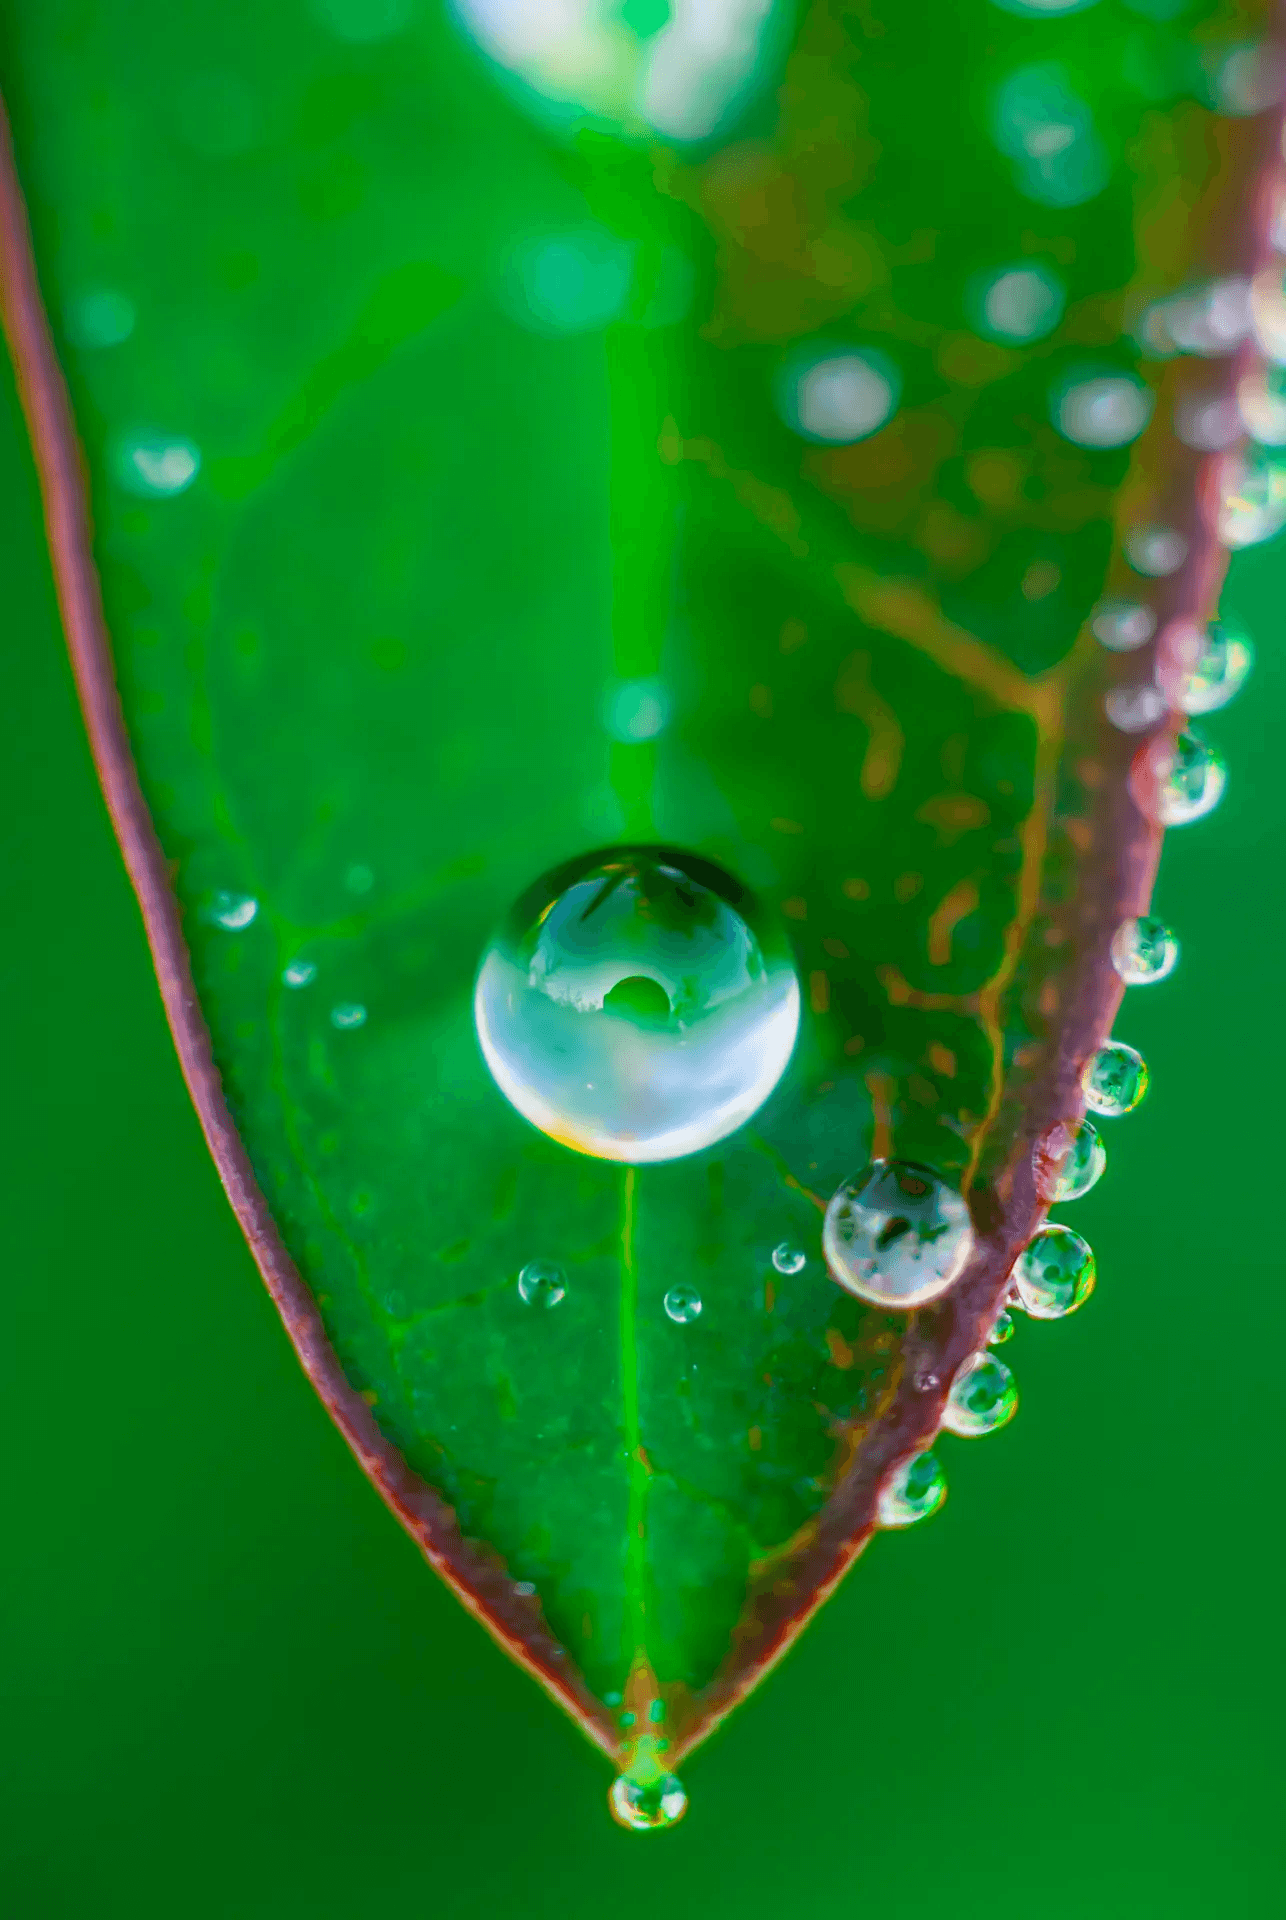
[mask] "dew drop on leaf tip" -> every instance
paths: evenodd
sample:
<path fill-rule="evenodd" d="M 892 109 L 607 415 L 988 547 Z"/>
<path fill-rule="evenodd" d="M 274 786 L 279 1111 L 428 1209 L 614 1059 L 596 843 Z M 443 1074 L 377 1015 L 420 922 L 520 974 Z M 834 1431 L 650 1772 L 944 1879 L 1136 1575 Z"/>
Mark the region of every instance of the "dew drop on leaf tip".
<path fill-rule="evenodd" d="M 743 1124 L 767 1098 L 787 1065 L 798 1033 L 801 994 L 788 943 L 776 920 L 731 875 L 707 861 L 664 847 L 623 847 L 582 857 L 548 874 L 523 894 L 484 955 L 474 994 L 475 1026 L 484 1058 L 500 1090 L 523 1117 L 556 1140 L 587 1154 L 634 1165 L 665 1161 L 708 1147 Z"/>
<path fill-rule="evenodd" d="M 613 1783 L 609 1792 L 609 1804 L 613 1817 L 620 1825 L 635 1831 L 652 1831 L 675 1825 L 687 1812 L 688 1796 L 678 1777 L 671 1773 L 660 1773 L 654 1779 L 640 1780 L 623 1773 Z"/>
<path fill-rule="evenodd" d="M 1099 1050 L 1086 1065 L 1082 1078 L 1086 1103 L 1093 1112 L 1108 1117 L 1121 1116 L 1134 1110 L 1145 1097 L 1149 1083 L 1149 1072 L 1142 1055 L 1135 1049 L 1122 1042 L 1112 1040 Z"/>
<path fill-rule="evenodd" d="M 882 1487 L 877 1504 L 877 1524 L 883 1529 L 904 1529 L 930 1516 L 940 1508 L 946 1498 L 947 1486 L 945 1471 L 935 1455 L 927 1450 L 917 1455 L 897 1468 Z"/>
<path fill-rule="evenodd" d="M 557 1306 L 566 1295 L 566 1276 L 561 1268 L 549 1262 L 533 1261 L 523 1267 L 518 1277 L 517 1286 L 520 1297 L 525 1304 L 539 1306 L 548 1309 Z"/>
<path fill-rule="evenodd" d="M 942 1295 L 961 1274 L 973 1249 L 972 1224 L 965 1199 L 930 1168 L 907 1162 L 875 1160 L 857 1178 L 843 1183 L 829 1201 L 823 1226 L 823 1249 L 832 1277 L 846 1290 L 875 1305 L 899 1310 L 920 1306 Z"/>

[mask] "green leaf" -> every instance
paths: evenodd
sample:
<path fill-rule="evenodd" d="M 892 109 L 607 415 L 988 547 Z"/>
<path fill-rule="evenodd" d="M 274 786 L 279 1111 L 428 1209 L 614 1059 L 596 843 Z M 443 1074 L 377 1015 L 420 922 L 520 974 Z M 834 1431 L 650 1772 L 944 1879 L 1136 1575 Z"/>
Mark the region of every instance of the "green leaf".
<path fill-rule="evenodd" d="M 1135 735 L 1106 724 L 1104 694 L 1151 684 L 1152 653 L 1105 652 L 1087 624 L 1102 595 L 1143 600 L 1165 622 L 1212 612 L 1220 562 L 1198 507 L 1212 469 L 1171 424 L 1232 390 L 1227 360 L 1146 357 L 1150 304 L 1201 277 L 1250 273 L 1262 243 L 1247 211 L 1275 146 L 1271 113 L 1229 115 L 1220 50 L 1250 38 L 1257 12 L 1202 14 L 1202 42 L 1097 9 L 1041 22 L 945 4 L 849 13 L 817 3 L 763 41 L 759 83 L 701 140 L 635 125 L 609 86 L 577 117 L 434 17 L 378 37 L 356 7 L 293 17 L 50 2 L 14 23 L 8 81 L 43 287 L 89 465 L 96 560 L 130 745 L 183 918 L 180 943 L 116 739 L 91 601 L 76 597 L 76 489 L 15 233 L 6 244 L 6 324 L 33 425 L 61 588 L 97 752 L 146 913 L 182 1054 L 222 1171 L 307 1367 L 383 1494 L 490 1628 L 639 1780 L 696 1742 L 774 1659 L 871 1533 L 881 1486 L 934 1436 L 948 1389 L 1003 1305 L 1011 1265 L 1048 1207 L 1087 1057 L 1107 1034 L 1121 989 L 1107 950 L 1120 921 L 1145 909 L 1158 849 Z M 615 843 L 674 846 L 726 868 L 789 927 L 808 1011 L 789 1072 L 748 1127 L 687 1159 L 634 1169 L 575 1153 L 524 1123 L 493 1083 L 474 1036 L 471 987 L 486 944 L 516 897 L 559 863 Z M 931 1166 L 968 1196 L 977 1252 L 946 1300 L 908 1315 L 866 1305 L 831 1281 L 820 1248 L 821 1209 L 839 1183 L 888 1154 Z M 1110 378 L 1153 424 L 1122 446 L 1065 411 Z M 1131 534 L 1156 523 L 1183 534 L 1189 563 L 1146 578 L 1125 558 Z M 516 1276 L 535 1260 L 567 1275 L 556 1310 L 523 1302 Z M 677 1325 L 661 1304 L 676 1283 L 700 1294 L 700 1317 Z M 1001 273 L 1020 275 L 1018 307 L 995 302 Z M 807 1255 L 795 1273 L 772 1263 L 783 1241 Z"/>

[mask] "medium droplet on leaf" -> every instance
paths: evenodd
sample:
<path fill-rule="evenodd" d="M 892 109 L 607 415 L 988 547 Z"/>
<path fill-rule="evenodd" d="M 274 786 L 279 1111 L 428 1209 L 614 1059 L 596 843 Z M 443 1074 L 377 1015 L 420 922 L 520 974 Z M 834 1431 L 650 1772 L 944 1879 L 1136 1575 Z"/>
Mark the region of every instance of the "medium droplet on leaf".
<path fill-rule="evenodd" d="M 774 1248 L 772 1255 L 772 1265 L 783 1275 L 793 1275 L 799 1273 L 806 1264 L 806 1255 L 802 1249 L 787 1241 L 783 1241 Z"/>
<path fill-rule="evenodd" d="M 1070 1141 L 1052 1196 L 1055 1201 L 1067 1201 L 1081 1197 L 1097 1183 L 1106 1167 L 1106 1150 L 1093 1124 L 1086 1119 L 1070 1130 Z"/>
<path fill-rule="evenodd" d="M 708 862 L 664 848 L 624 848 L 574 861 L 546 876 L 523 895 L 485 955 L 475 990 L 475 1022 L 482 1051 L 497 1084 L 521 1115 L 554 1138 L 589 1155 L 636 1164 L 669 1160 L 707 1147 L 745 1123 L 772 1091 L 790 1058 L 800 1020 L 800 990 L 785 938 L 767 912 L 730 875 Z"/>
<path fill-rule="evenodd" d="M 241 931 L 251 925 L 258 913 L 258 902 L 251 896 L 223 890 L 219 890 L 212 895 L 205 916 L 214 924 L 228 931 Z"/>
<path fill-rule="evenodd" d="M 1221 755 L 1194 729 L 1185 729 L 1172 738 L 1164 733 L 1153 738 L 1136 755 L 1129 774 L 1130 793 L 1143 813 L 1163 827 L 1192 823 L 1210 813 L 1222 798 L 1227 782 L 1226 767 Z"/>
<path fill-rule="evenodd" d="M 1022 1307 L 1032 1318 L 1053 1319 L 1064 1317 L 1079 1308 L 1094 1289 L 1097 1268 L 1092 1250 L 1082 1237 L 1063 1225 L 1052 1224 L 1041 1229 L 1020 1256 L 1011 1275 Z"/>
<path fill-rule="evenodd" d="M 1135 1049 L 1122 1042 L 1111 1041 L 1098 1051 L 1086 1066 L 1082 1079 L 1086 1103 L 1092 1112 L 1107 1116 L 1118 1116 L 1128 1113 L 1140 1104 L 1148 1089 L 1149 1073 L 1144 1057 Z"/>
<path fill-rule="evenodd" d="M 952 1385 L 942 1417 L 943 1429 L 963 1437 L 973 1437 L 991 1432 L 1007 1423 L 1016 1411 L 1018 1395 L 1012 1372 L 997 1356 L 982 1352 L 973 1356 L 958 1373 Z"/>
<path fill-rule="evenodd" d="M 1121 447 L 1138 438 L 1151 418 L 1154 402 L 1150 388 L 1131 375 L 1117 373 L 1087 377 L 1059 387 L 1051 397 L 1051 417 L 1058 431 L 1073 443 L 1090 448 L 1101 449 Z"/>
<path fill-rule="evenodd" d="M 285 986 L 293 990 L 297 990 L 307 986 L 315 979 L 317 972 L 316 963 L 301 959 L 297 959 L 287 964 L 282 973 L 282 981 Z"/>
<path fill-rule="evenodd" d="M 1189 541 L 1176 529 L 1160 525 L 1146 525 L 1129 530 L 1123 537 L 1123 546 L 1128 563 L 1138 572 L 1149 577 L 1165 577 L 1177 572 L 1187 558 Z"/>
<path fill-rule="evenodd" d="M 1156 681 L 1173 708 L 1190 715 L 1214 711 L 1226 705 L 1242 687 L 1253 664 L 1253 649 L 1247 637 L 1218 619 L 1205 627 L 1188 622 L 1177 622 L 1168 628 L 1159 647 L 1155 673 Z"/>
<path fill-rule="evenodd" d="M 551 1308 L 559 1304 L 566 1294 L 566 1278 L 561 1268 L 554 1264 L 542 1261 L 532 1261 L 523 1267 L 518 1277 L 518 1293 L 525 1304 Z"/>
<path fill-rule="evenodd" d="M 947 1488 L 946 1474 L 933 1452 L 925 1451 L 903 1463 L 885 1483 L 880 1492 L 877 1505 L 877 1524 L 884 1529 L 903 1529 L 935 1513 L 946 1498 Z"/>
<path fill-rule="evenodd" d="M 1125 921 L 1117 928 L 1110 945 L 1112 964 L 1121 979 L 1128 985 L 1148 984 L 1167 978 L 1177 963 L 1179 951 L 1177 938 L 1161 920 L 1146 916 Z"/>
<path fill-rule="evenodd" d="M 910 1309 L 943 1295 L 963 1270 L 973 1249 L 972 1225 L 966 1201 L 930 1168 L 910 1163 L 875 1160 L 858 1177 L 839 1186 L 828 1205 L 823 1226 L 823 1250 L 833 1278 L 855 1296 L 884 1307 Z"/>
<path fill-rule="evenodd" d="M 365 1025 L 368 1016 L 366 1007 L 362 1003 L 354 1002 L 341 1002 L 332 1007 L 330 1014 L 331 1025 L 338 1031 L 355 1030 Z"/>
<path fill-rule="evenodd" d="M 678 1777 L 670 1773 L 662 1773 L 649 1782 L 637 1781 L 623 1774 L 614 1781 L 609 1793 L 610 1811 L 619 1824 L 636 1831 L 649 1831 L 672 1826 L 682 1818 L 688 1807 L 688 1796 Z"/>
<path fill-rule="evenodd" d="M 703 1303 L 699 1292 L 689 1284 L 681 1283 L 672 1287 L 666 1292 L 663 1302 L 664 1311 L 670 1320 L 679 1325 L 690 1324 L 700 1317 L 703 1310 Z"/>
<path fill-rule="evenodd" d="M 1156 631 L 1157 619 L 1152 609 L 1140 603 L 1121 600 L 1104 600 L 1097 605 L 1091 617 L 1092 631 L 1104 647 L 1115 652 L 1133 651 L 1145 645 Z"/>

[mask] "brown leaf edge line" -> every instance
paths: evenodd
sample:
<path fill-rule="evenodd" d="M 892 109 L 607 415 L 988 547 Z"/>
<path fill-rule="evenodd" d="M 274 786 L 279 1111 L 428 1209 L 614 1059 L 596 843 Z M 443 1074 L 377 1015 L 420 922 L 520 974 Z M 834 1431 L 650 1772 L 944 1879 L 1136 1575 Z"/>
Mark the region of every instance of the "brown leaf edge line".
<path fill-rule="evenodd" d="M 622 1745 L 611 1718 L 573 1669 L 532 1598 L 517 1592 L 497 1554 L 462 1535 L 448 1503 L 409 1469 L 344 1375 L 326 1337 L 318 1308 L 284 1247 L 227 1108 L 197 996 L 167 866 L 139 783 L 119 701 L 94 560 L 85 464 L 41 296 L 7 114 L 0 100 L 0 313 L 33 450 L 58 602 L 97 772 L 142 916 L 181 1069 L 222 1183 L 303 1369 L 368 1478 L 434 1568 L 502 1649 L 532 1676 L 611 1759 Z M 761 1593 L 742 1624 L 740 1648 L 696 1699 L 666 1758 L 673 1763 L 706 1738 L 781 1656 L 842 1578 L 874 1530 L 879 1489 L 897 1466 L 933 1442 L 953 1376 L 980 1346 L 1006 1295 L 1013 1262 L 1046 1213 L 1051 1196 L 1037 1113 L 1074 1121 L 1084 1111 L 1079 1079 L 1085 1060 L 1108 1032 L 1123 991 L 1107 950 L 1118 922 L 1147 909 L 1163 836 L 1137 809 L 1126 787 L 1133 743 L 1118 736 L 1092 811 L 1093 842 L 1116 850 L 1106 885 L 1078 889 L 1067 920 L 1081 958 L 1054 1055 L 1026 1089 L 1026 1114 L 1007 1173 L 994 1187 L 1000 1218 L 979 1225 L 979 1249 L 946 1303 L 915 1318 L 896 1401 L 823 1511 L 815 1533 L 784 1579 Z M 1156 585 L 1159 630 L 1174 617 L 1210 617 L 1227 560 L 1206 525 L 1219 471 L 1216 456 L 1193 456 L 1167 437 L 1156 471 L 1155 498 L 1191 540 L 1190 558 L 1180 573 Z M 1233 254 L 1253 254 L 1241 270 L 1266 258 L 1269 211 L 1261 193 Z M 1102 722 L 1087 726 L 1087 747 L 1102 748 Z M 1225 381 L 1230 392 L 1242 363 L 1233 362 Z"/>

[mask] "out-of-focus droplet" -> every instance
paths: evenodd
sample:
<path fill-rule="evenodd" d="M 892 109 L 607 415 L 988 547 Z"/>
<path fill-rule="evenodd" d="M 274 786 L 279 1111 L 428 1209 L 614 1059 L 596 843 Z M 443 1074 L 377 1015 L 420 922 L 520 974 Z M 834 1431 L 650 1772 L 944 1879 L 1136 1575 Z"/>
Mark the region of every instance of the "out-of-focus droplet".
<path fill-rule="evenodd" d="M 368 1018 L 367 1009 L 363 1004 L 355 1002 L 341 1002 L 332 1007 L 330 1013 L 331 1026 L 340 1031 L 362 1028 Z"/>
<path fill-rule="evenodd" d="M 211 897 L 204 916 L 212 923 L 228 931 L 240 931 L 250 926 L 255 919 L 258 911 L 258 903 L 253 896 L 219 889 Z"/>
<path fill-rule="evenodd" d="M 895 411 L 901 382 L 894 365 L 881 354 L 847 352 L 802 361 L 796 356 L 786 363 L 778 382 L 779 406 L 787 424 L 807 439 L 834 444 L 851 444 L 876 432 Z"/>
<path fill-rule="evenodd" d="M 627 847 L 584 857 L 542 878 L 521 897 L 484 956 L 474 995 L 475 1022 L 482 1051 L 497 1084 L 519 1113 L 552 1137 L 589 1155 L 636 1164 L 670 1160 L 708 1146 L 741 1126 L 772 1092 L 790 1057 L 800 1018 L 800 989 L 784 933 L 750 893 L 719 867 L 671 849 Z"/>
<path fill-rule="evenodd" d="M 1087 1106 L 1098 1115 L 1117 1117 L 1126 1114 L 1138 1106 L 1146 1095 L 1149 1083 L 1149 1072 L 1143 1056 L 1135 1049 L 1122 1042 L 1113 1040 L 1104 1045 L 1087 1064 L 1082 1077 L 1082 1084 Z"/>
<path fill-rule="evenodd" d="M 1146 683 L 1140 685 L 1110 689 L 1104 696 L 1103 703 L 1104 711 L 1111 724 L 1120 731 L 1129 734 L 1145 732 L 1157 725 L 1167 712 L 1167 703 L 1164 696 L 1154 684 Z"/>
<path fill-rule="evenodd" d="M 1126 374 L 1097 374 L 1060 385 L 1051 396 L 1051 417 L 1061 435 L 1075 444 L 1096 449 L 1118 448 L 1136 440 L 1151 419 L 1154 403 L 1152 391 L 1141 381 Z"/>
<path fill-rule="evenodd" d="M 1282 96 L 1284 82 L 1283 57 L 1281 46 L 1270 41 L 1235 47 L 1214 57 L 1210 72 L 1212 101 L 1220 113 L 1237 116 L 1255 115 L 1278 103 Z"/>
<path fill-rule="evenodd" d="M 1181 352 L 1217 359 L 1233 353 L 1251 329 L 1251 283 L 1247 278 L 1230 276 L 1192 287 L 1151 304 L 1137 325 L 1137 336 L 1146 353 L 1165 358 Z"/>
<path fill-rule="evenodd" d="M 566 1295 L 566 1277 L 562 1269 L 553 1263 L 538 1260 L 527 1263 L 520 1271 L 517 1283 L 519 1295 L 525 1304 L 538 1306 L 548 1309 L 557 1306 Z"/>
<path fill-rule="evenodd" d="M 310 11 L 320 24 L 340 40 L 352 44 L 370 44 L 388 38 L 404 29 L 414 17 L 414 0 L 310 0 Z"/>
<path fill-rule="evenodd" d="M 993 134 L 997 147 L 1012 160 L 1016 189 L 1025 197 L 1045 206 L 1066 208 L 1085 204 L 1103 190 L 1110 176 L 1110 163 L 1087 103 L 1070 88 L 1064 68 L 1055 63 L 1027 66 L 1013 73 L 1000 85 L 995 104 Z"/>
<path fill-rule="evenodd" d="M 930 1516 L 940 1508 L 946 1498 L 947 1484 L 945 1472 L 936 1456 L 926 1450 L 899 1466 L 881 1488 L 877 1504 L 877 1524 L 883 1529 L 904 1529 Z"/>
<path fill-rule="evenodd" d="M 1110 952 L 1113 966 L 1121 979 L 1128 985 L 1149 984 L 1166 978 L 1174 970 L 1179 954 L 1178 942 L 1172 931 L 1159 919 L 1145 916 L 1124 921 L 1113 935 Z"/>
<path fill-rule="evenodd" d="M 373 870 L 368 864 L 358 862 L 349 866 L 344 875 L 344 885 L 350 893 L 360 896 L 369 893 L 374 885 L 375 877 Z"/>
<path fill-rule="evenodd" d="M 1252 281 L 1250 291 L 1250 312 L 1256 343 L 1268 361 L 1278 364 L 1286 363 L 1286 284 L 1281 263 L 1277 262 L 1262 269 Z"/>
<path fill-rule="evenodd" d="M 1194 729 L 1184 730 L 1174 737 L 1157 735 L 1137 752 L 1128 778 L 1131 794 L 1142 812 L 1161 826 L 1171 826 L 1190 823 L 1208 815 L 1220 801 L 1227 784 L 1226 766 L 1220 754 Z"/>
<path fill-rule="evenodd" d="M 610 737 L 624 744 L 643 742 L 656 737 L 665 730 L 670 714 L 670 698 L 663 682 L 654 676 L 615 682 L 607 689 L 602 706 L 603 725 Z"/>
<path fill-rule="evenodd" d="M 1221 463 L 1221 496 L 1216 518 L 1219 541 L 1234 550 L 1257 545 L 1275 536 L 1286 523 L 1286 461 L 1271 449 L 1251 445 L 1244 453 L 1226 455 Z"/>
<path fill-rule="evenodd" d="M 1233 445 L 1244 436 L 1243 417 L 1237 401 L 1230 396 L 1217 394 L 1185 393 L 1176 400 L 1173 415 L 1174 433 L 1182 443 L 1196 451 L 1211 452 L 1223 450 Z"/>
<path fill-rule="evenodd" d="M 549 337 L 578 335 L 599 331 L 621 313 L 629 296 L 634 270 L 633 246 L 602 227 L 587 223 L 580 227 L 524 240 L 513 251 L 500 290 L 502 301 L 513 319 L 526 330 Z"/>
<path fill-rule="evenodd" d="M 1004 270 L 989 281 L 976 297 L 976 321 L 979 331 L 999 341 L 1009 343 L 1028 343 L 1044 338 L 1058 326 L 1066 307 L 1066 293 L 1062 282 L 1047 267 L 1023 264 Z"/>
<path fill-rule="evenodd" d="M 988 1344 L 994 1346 L 1005 1344 L 1012 1338 L 1014 1330 L 1014 1322 L 1009 1312 L 1002 1310 L 998 1316 L 988 1336 Z"/>
<path fill-rule="evenodd" d="M 1060 1319 L 1079 1308 L 1094 1289 L 1097 1268 L 1090 1245 L 1070 1228 L 1051 1223 L 1040 1230 L 1018 1258 L 1012 1276 L 1022 1308 L 1029 1316 L 1039 1319 Z"/>
<path fill-rule="evenodd" d="M 1176 622 L 1167 628 L 1158 650 L 1155 677 L 1171 706 L 1189 715 L 1211 712 L 1225 706 L 1243 686 L 1253 663 L 1253 649 L 1248 637 L 1227 623 L 1217 619 L 1204 628 L 1192 622 Z"/>
<path fill-rule="evenodd" d="M 655 1830 L 671 1826 L 682 1818 L 688 1808 L 688 1796 L 678 1777 L 670 1773 L 659 1773 L 653 1778 L 637 1780 L 623 1774 L 614 1781 L 609 1793 L 609 1806 L 615 1820 L 621 1825 L 635 1831 Z"/>
<path fill-rule="evenodd" d="M 1128 561 L 1135 571 L 1148 577 L 1161 578 L 1177 572 L 1187 558 L 1189 541 L 1176 529 L 1160 525 L 1145 525 L 1129 529 L 1123 536 L 1123 548 Z"/>
<path fill-rule="evenodd" d="M 1096 1128 L 1086 1119 L 1073 1128 L 1064 1129 L 1069 1136 L 1066 1154 L 1055 1183 L 1052 1197 L 1053 1201 L 1068 1201 L 1081 1197 L 1096 1185 L 1106 1167 L 1106 1150 Z"/>
<path fill-rule="evenodd" d="M 1263 445 L 1277 447 L 1286 445 L 1286 369 L 1272 364 L 1253 370 L 1242 376 L 1237 389 L 1237 405 L 1246 430 L 1252 438 Z"/>
<path fill-rule="evenodd" d="M 83 292 L 70 300 L 65 313 L 66 333 L 72 345 L 85 349 L 102 349 L 121 344 L 133 334 L 136 318 L 135 306 L 126 295 L 114 289 L 99 288 Z"/>
<path fill-rule="evenodd" d="M 663 1308 L 668 1318 L 677 1325 L 691 1324 L 699 1318 L 703 1310 L 703 1302 L 697 1289 L 689 1284 L 679 1283 L 667 1290 L 663 1300 Z"/>
<path fill-rule="evenodd" d="M 196 444 L 185 438 L 152 433 L 135 433 L 119 439 L 112 450 L 111 463 L 116 481 L 127 491 L 143 498 L 165 498 L 177 496 L 189 488 L 200 472 L 201 456 Z"/>
<path fill-rule="evenodd" d="M 1011 1370 L 994 1354 L 984 1352 L 974 1355 L 961 1369 L 953 1382 L 942 1416 L 942 1428 L 961 1437 L 975 1437 L 994 1431 L 1008 1422 L 1014 1415 L 1018 1402 L 1017 1388 Z"/>
<path fill-rule="evenodd" d="M 1091 617 L 1091 629 L 1104 647 L 1113 652 L 1127 652 L 1139 649 L 1151 639 L 1157 628 L 1157 617 L 1151 608 L 1136 602 L 1109 599 L 1098 603 Z"/>
<path fill-rule="evenodd" d="M 856 1178 L 841 1185 L 829 1201 L 823 1225 L 823 1251 L 833 1279 L 858 1297 L 886 1308 L 909 1309 L 939 1297 L 957 1280 L 973 1249 L 974 1239 L 968 1206 L 960 1194 L 926 1166 L 876 1159 Z"/>
<path fill-rule="evenodd" d="M 783 1275 L 793 1275 L 801 1272 L 807 1262 L 804 1250 L 787 1241 L 783 1241 L 774 1248 L 772 1254 L 772 1265 Z"/>
<path fill-rule="evenodd" d="M 293 990 L 303 989 L 317 977 L 317 967 L 315 963 L 304 959 L 296 959 L 287 964 L 282 973 L 282 981 L 285 986 Z"/>

